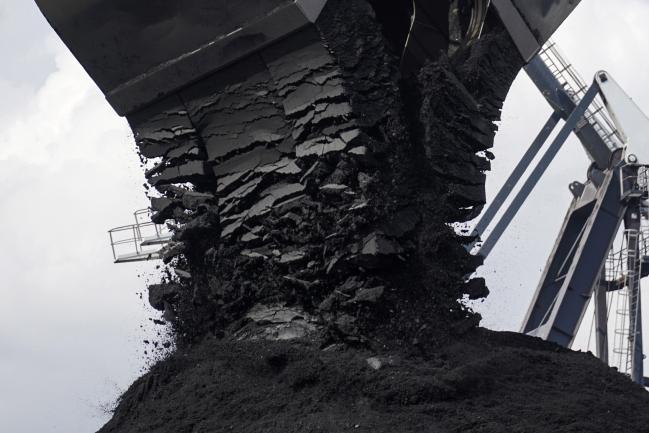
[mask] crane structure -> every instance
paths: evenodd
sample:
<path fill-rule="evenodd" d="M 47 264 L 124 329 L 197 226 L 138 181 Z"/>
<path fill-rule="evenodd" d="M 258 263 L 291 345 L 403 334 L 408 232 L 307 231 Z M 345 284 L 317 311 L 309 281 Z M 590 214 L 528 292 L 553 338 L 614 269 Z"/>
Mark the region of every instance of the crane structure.
<path fill-rule="evenodd" d="M 649 274 L 649 253 L 647 249 L 649 162 L 649 119 L 607 72 L 599 71 L 590 85 L 586 84 L 571 64 L 565 60 L 554 43 L 550 42 L 526 65 L 526 71 L 553 109 L 552 114 L 476 226 L 474 235 L 483 234 L 502 207 L 561 119 L 565 123 L 531 171 L 477 252 L 487 257 L 569 136 L 575 134 L 592 162 L 585 183 L 573 182 L 569 186 L 573 199 L 540 280 L 520 331 L 569 347 L 572 345 L 591 298 L 594 302 L 597 355 L 605 362 L 609 363 L 608 316 L 607 293 L 618 292 L 613 350 L 618 359 L 618 367 L 636 382 L 644 385 L 641 302 L 641 279 Z"/>
<path fill-rule="evenodd" d="M 384 27 L 385 37 L 401 54 L 400 74 L 407 81 L 422 65 L 478 41 L 485 27 L 505 27 L 526 64 L 526 70 L 553 108 L 550 118 L 477 226 L 478 235 L 484 232 L 562 118 L 565 123 L 483 244 L 480 253 L 487 256 L 571 132 L 577 135 L 592 161 L 586 183 L 575 182 L 570 186 L 574 199 L 523 326 L 523 331 L 567 346 L 571 344 L 590 298 L 596 293 L 600 357 L 607 358 L 606 293 L 624 291 L 623 305 L 615 310 L 627 325 L 620 327 L 614 353 L 628 354 L 632 377 L 639 382 L 642 377 L 641 305 L 639 291 L 646 256 L 643 223 L 646 219 L 647 173 L 647 119 L 606 72 L 600 72 L 589 87 L 551 44 L 543 46 L 581 0 L 412 0 L 408 1 L 366 0 Z M 265 74 L 269 75 L 275 49 L 299 53 L 309 41 L 308 58 L 294 57 L 318 65 L 321 53 L 327 53 L 327 12 L 344 4 L 328 0 L 200 0 L 181 4 L 174 0 L 161 0 L 153 7 L 147 1 L 115 2 L 111 0 L 35 0 L 43 14 L 107 98 L 114 111 L 127 118 L 145 158 L 163 160 L 148 172 L 154 186 L 163 196 L 165 185 L 183 184 L 198 179 L 215 183 L 217 175 L 213 170 L 222 156 L 249 146 L 242 142 L 204 144 L 205 136 L 199 134 L 186 102 L 214 96 L 216 86 L 252 62 Z M 109 231 L 114 258 L 119 263 L 161 258 L 160 248 L 174 239 L 165 226 L 141 220 L 149 217 L 148 211 L 136 213 L 135 223 Z M 254 151 L 239 155 L 238 165 L 256 167 L 260 156 Z M 624 248 L 615 255 L 609 253 L 623 223 Z M 168 215 L 155 207 L 170 197 L 151 197 L 158 224 Z M 191 209 L 201 198 L 196 196 L 185 204 Z M 290 122 L 285 111 L 281 122 Z M 293 146 L 287 152 L 298 152 Z"/>

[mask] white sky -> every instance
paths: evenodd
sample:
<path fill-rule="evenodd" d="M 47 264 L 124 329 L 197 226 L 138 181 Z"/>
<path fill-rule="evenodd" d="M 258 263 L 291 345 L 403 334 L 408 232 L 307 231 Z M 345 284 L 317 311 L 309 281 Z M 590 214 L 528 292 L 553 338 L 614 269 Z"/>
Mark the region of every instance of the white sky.
<path fill-rule="evenodd" d="M 110 227 L 131 223 L 133 210 L 148 206 L 142 186 L 144 180 L 126 122 L 114 114 L 92 82 L 51 31 L 32 1 L 18 0 L 0 0 L 0 55 L 4 60 L 0 69 L 0 253 L 0 433 L 93 432 L 107 420 L 100 406 L 111 402 L 130 384 L 144 364 L 142 341 L 148 333 L 140 329 L 151 315 L 137 295 L 146 285 L 144 278 L 137 277 L 147 266 L 113 265 L 107 232 Z"/>
<path fill-rule="evenodd" d="M 138 375 L 144 364 L 142 342 L 151 330 L 140 328 L 152 314 L 136 294 L 145 288 L 145 279 L 137 276 L 152 271 L 152 265 L 113 265 L 106 229 L 131 222 L 131 212 L 147 205 L 142 186 L 144 180 L 126 122 L 115 115 L 89 78 L 55 36 L 31 0 L 0 0 L 0 96 L 0 351 L 0 433 L 76 433 L 96 431 L 108 418 L 99 407 L 114 400 Z M 492 294 L 479 308 L 485 318 L 484 324 L 497 329 L 518 329 L 571 198 L 566 185 L 573 180 L 584 180 L 588 163 L 577 141 L 568 142 L 506 235 L 501 240 L 481 273 L 487 277 Z M 649 58 L 645 41 L 649 40 L 649 2 L 638 0 L 585 0 L 554 38 L 585 77 L 591 77 L 599 69 L 607 69 L 645 111 L 649 113 Z M 487 184 L 491 198 L 550 114 L 549 108 L 524 74 L 520 75 L 507 101 L 495 150 L 496 158 Z"/>

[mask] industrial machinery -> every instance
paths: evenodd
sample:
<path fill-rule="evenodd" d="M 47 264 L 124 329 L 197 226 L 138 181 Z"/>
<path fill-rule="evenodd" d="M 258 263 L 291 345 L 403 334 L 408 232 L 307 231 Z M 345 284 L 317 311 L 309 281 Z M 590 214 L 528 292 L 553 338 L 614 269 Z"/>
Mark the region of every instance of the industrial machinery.
<path fill-rule="evenodd" d="M 214 168 L 225 154 L 244 149 L 248 144 L 224 140 L 213 142 L 212 123 L 196 127 L 203 117 L 200 111 L 212 102 L 199 105 L 221 91 L 215 88 L 252 69 L 270 77 L 274 50 L 306 50 L 316 64 L 328 55 L 323 19 L 333 0 L 191 0 L 184 2 L 165 0 L 154 2 L 119 0 L 35 0 L 49 22 L 96 83 L 116 112 L 128 119 L 144 158 L 163 160 L 149 170 L 146 177 L 159 192 L 185 182 L 214 184 L 218 182 Z M 564 235 L 573 242 L 603 242 L 594 248 L 588 243 L 579 250 L 559 244 L 555 254 L 562 263 L 581 258 L 583 248 L 598 276 L 603 262 L 600 252 L 609 250 L 613 233 L 626 214 L 627 229 L 637 232 L 644 191 L 636 185 L 645 172 L 630 155 L 635 154 L 643 161 L 648 162 L 633 146 L 624 154 L 614 142 L 608 122 L 600 123 L 598 109 L 591 113 L 587 109 L 598 90 L 607 95 L 606 103 L 617 105 L 624 101 L 612 79 L 603 72 L 588 93 L 583 88 L 558 90 L 557 75 L 551 72 L 537 53 L 550 36 L 581 1 L 577 0 L 459 0 L 437 1 L 417 0 L 369 0 L 389 42 L 401 57 L 401 73 L 406 79 L 427 61 L 437 59 L 443 52 L 451 56 L 458 48 L 480 39 L 484 27 L 502 21 L 526 63 L 528 72 L 542 88 L 556 90 L 547 96 L 556 111 L 526 157 L 534 154 L 560 118 L 566 119 L 566 125 L 551 148 L 556 150 L 573 128 L 594 160 L 589 183 L 572 185 L 577 199 Z M 582 307 L 595 282 L 582 279 L 580 262 L 564 277 L 562 267 L 552 264 L 546 273 L 550 281 L 539 289 L 537 305 L 530 311 L 526 331 L 569 345 L 580 314 L 565 325 L 564 305 Z M 161 223 L 174 212 L 157 209 L 153 224 L 142 220 L 149 212 L 136 212 L 136 223 L 109 231 L 115 261 L 119 263 L 160 258 L 159 249 L 172 239 Z M 607 214 L 615 204 L 615 218 L 591 221 L 589 213 Z M 238 164 L 254 164 L 259 155 L 253 152 L 239 156 Z M 181 204 L 196 210 L 204 195 L 199 194 Z M 636 253 L 640 237 L 628 232 L 627 242 Z M 265 130 L 250 140 L 274 140 Z M 497 237 L 488 239 L 482 249 L 485 255 Z M 629 112 L 616 110 L 625 124 Z M 632 297 L 633 311 L 639 311 L 639 302 Z M 169 197 L 156 197 L 157 203 L 172 201 Z M 521 175 L 518 168 L 512 175 L 513 181 Z M 238 224 L 235 218 L 223 232 Z M 626 129 L 634 140 L 637 130 Z M 641 274 L 635 262 L 627 264 Z M 573 290 L 573 278 L 582 285 Z M 285 112 L 284 123 L 293 113 Z M 488 211 L 484 221 L 492 219 Z M 535 174 L 538 181 L 542 168 Z"/>
<path fill-rule="evenodd" d="M 606 71 L 597 72 L 591 85 L 586 85 L 572 65 L 563 58 L 554 43 L 550 42 L 526 67 L 527 73 L 553 108 L 553 113 L 475 228 L 475 235 L 483 234 L 561 118 L 566 122 L 529 175 L 480 248 L 479 253 L 486 258 L 569 135 L 575 132 L 592 162 L 586 183 L 572 182 L 569 187 L 574 197 L 523 324 L 521 331 L 570 348 L 590 301 L 594 297 L 597 353 L 604 362 L 609 362 L 608 325 L 610 306 L 607 302 L 607 292 L 619 292 L 615 313 L 617 322 L 615 331 L 614 354 L 618 356 L 618 367 L 636 382 L 644 385 L 640 286 L 642 277 L 649 275 L 647 243 L 648 213 L 649 119 Z"/>
<path fill-rule="evenodd" d="M 134 223 L 114 228 L 109 231 L 109 235 L 114 263 L 127 263 L 141 261 L 155 260 L 160 258 L 160 248 L 168 243 L 171 239 L 172 233 L 167 225 L 157 224 L 151 221 L 151 213 L 150 209 L 141 209 L 134 213 Z"/>
<path fill-rule="evenodd" d="M 156 1 L 155 7 L 144 1 L 84 0 L 35 0 L 46 18 L 102 91 L 115 111 L 128 119 L 139 143 L 145 141 L 151 155 L 161 156 L 161 148 L 176 135 L 187 137 L 189 149 L 196 130 L 186 108 L 187 93 L 197 98 L 197 90 L 227 78 L 227 70 L 286 40 L 301 40 L 323 31 L 317 25 L 330 0 L 193 0 L 181 3 L 175 0 Z M 470 44 L 480 37 L 488 20 L 502 20 L 524 59 L 531 60 L 542 45 L 579 3 L 579 0 L 459 0 L 439 1 L 417 0 L 368 0 L 372 5 L 396 51 L 401 53 L 401 68 L 404 76 L 415 73 L 425 61 L 437 58 L 443 51 L 451 55 L 463 44 Z M 115 259 L 118 263 L 159 258 L 159 254 L 151 254 L 138 236 L 140 222 L 109 231 Z M 186 178 L 205 170 L 199 161 L 192 160 L 176 169 L 176 178 Z M 126 232 L 135 234 L 122 240 L 114 240 Z M 116 249 L 131 248 L 119 254 Z"/>
<path fill-rule="evenodd" d="M 193 0 L 181 3 L 174 0 L 157 1 L 155 7 L 143 1 L 80 0 L 35 0 L 49 22 L 106 96 L 108 101 L 118 114 L 128 117 L 189 85 L 317 22 L 329 0 Z M 410 0 L 397 2 L 382 0 L 369 0 L 390 21 L 399 44 L 403 44 L 403 68 L 407 70 L 429 58 L 479 38 L 491 4 L 507 28 L 525 60 L 530 60 L 543 44 L 578 4 L 581 0 L 464 0 L 442 1 Z"/>
<path fill-rule="evenodd" d="M 227 86 L 254 72 L 260 88 L 272 79 L 288 80 L 283 65 L 296 63 L 312 72 L 326 64 L 331 70 L 321 83 L 340 73 L 326 43 L 326 19 L 334 0 L 158 0 L 154 4 L 140 0 L 35 0 L 46 18 L 97 84 L 115 111 L 128 119 L 143 157 L 161 161 L 147 173 L 149 181 L 160 193 L 188 181 L 195 185 L 218 185 L 222 181 L 233 182 L 249 169 L 234 170 L 233 166 L 257 168 L 269 152 L 279 154 L 272 129 L 261 128 L 253 138 L 235 131 L 246 119 L 235 119 L 227 109 L 211 110 L 220 96 L 232 90 L 232 98 L 257 97 L 262 91 L 246 96 Z M 540 48 L 581 1 L 577 0 L 402 0 L 368 0 L 382 25 L 386 40 L 401 57 L 401 75 L 407 79 L 423 64 L 477 41 L 486 27 L 502 21 L 527 65 L 526 70 L 554 108 L 551 117 L 476 229 L 482 233 L 561 118 L 566 123 L 482 247 L 482 255 L 487 255 L 569 134 L 576 133 L 593 162 L 587 182 L 571 184 L 574 200 L 522 331 L 570 346 L 591 294 L 597 293 L 599 315 L 603 315 L 606 290 L 628 291 L 628 344 L 623 348 L 631 353 L 633 380 L 642 379 L 639 280 L 643 274 L 644 250 L 643 221 L 646 217 L 647 171 L 644 165 L 649 163 L 643 133 L 648 130 L 645 117 L 607 73 L 600 72 L 589 89 L 551 47 Z M 158 248 L 171 238 L 154 223 L 152 238 L 141 233 L 144 226 L 136 214 L 136 223 L 110 232 L 116 263 L 158 258 Z M 273 117 L 281 128 L 293 128 L 300 106 L 268 107 L 269 114 L 260 113 L 259 121 Z M 614 267 L 604 265 L 622 221 L 626 248 L 617 261 L 622 272 L 613 275 Z M 270 160 L 271 170 L 291 170 L 299 145 L 289 142 L 283 167 L 277 159 Z M 231 214 L 221 234 L 226 237 L 243 224 L 246 215 Z M 197 210 L 204 195 L 198 190 L 182 204 L 185 210 Z M 321 86 L 336 96 L 344 92 L 341 82 Z M 600 320 L 601 358 L 605 358 L 605 320 Z M 243 150 L 259 141 L 268 144 L 268 152 Z M 161 208 L 153 219 L 159 223 L 174 213 Z M 291 198 L 291 185 L 284 185 L 274 193 Z M 223 139 L 215 139 L 214 128 L 231 128 Z M 335 146 L 326 136 L 317 146 Z M 284 64 L 273 63 L 279 56 L 292 59 Z M 262 199 L 254 212 L 262 212 L 267 204 Z M 604 105 L 591 104 L 599 93 Z M 158 203 L 173 199 L 169 197 L 157 197 Z M 117 252 L 124 244 L 133 250 Z M 342 127 L 335 134 L 352 133 Z M 122 241 L 116 236 L 128 233 Z M 604 107 L 613 115 L 609 120 Z"/>

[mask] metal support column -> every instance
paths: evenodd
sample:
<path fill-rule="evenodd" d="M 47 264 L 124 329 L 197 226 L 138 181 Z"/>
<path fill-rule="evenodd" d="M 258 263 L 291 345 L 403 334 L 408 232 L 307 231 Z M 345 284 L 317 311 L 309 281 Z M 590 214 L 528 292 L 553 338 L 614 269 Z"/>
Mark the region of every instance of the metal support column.
<path fill-rule="evenodd" d="M 608 321 L 607 298 L 607 287 L 605 283 L 606 279 L 606 275 L 605 266 L 603 266 L 600 278 L 600 283 L 596 288 L 594 303 L 595 317 L 596 352 L 599 359 L 607 365 L 609 361 L 608 346 Z"/>
<path fill-rule="evenodd" d="M 553 72 L 543 59 L 542 55 L 537 55 L 525 68 L 526 73 L 534 83 L 553 109 L 565 119 L 573 112 L 579 100 L 580 91 L 576 88 L 574 93 L 570 93 L 566 87 L 566 80 L 557 71 Z M 574 131 L 589 157 L 601 171 L 609 168 L 611 156 L 613 152 L 599 132 L 610 140 L 614 139 L 607 134 L 615 135 L 613 131 L 608 133 L 607 124 L 590 123 L 595 121 L 592 117 L 592 112 L 588 111 L 587 115 L 591 116 L 589 121 L 584 122 Z M 551 65 L 557 67 L 559 65 Z"/>
<path fill-rule="evenodd" d="M 631 377 L 634 382 L 641 384 L 643 383 L 643 349 L 642 334 L 641 311 L 641 267 L 642 259 L 640 249 L 640 230 L 641 226 L 640 209 L 640 203 L 638 199 L 633 199 L 626 212 L 624 219 L 627 242 L 627 285 L 629 292 L 629 329 L 630 367 Z"/>

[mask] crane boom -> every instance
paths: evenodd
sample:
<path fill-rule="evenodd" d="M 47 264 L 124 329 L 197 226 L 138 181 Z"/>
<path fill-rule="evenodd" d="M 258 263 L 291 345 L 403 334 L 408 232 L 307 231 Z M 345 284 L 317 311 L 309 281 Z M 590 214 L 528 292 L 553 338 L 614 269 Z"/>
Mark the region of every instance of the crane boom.
<path fill-rule="evenodd" d="M 616 126 L 625 145 L 625 155 L 635 155 L 637 159 L 644 164 L 649 164 L 649 119 L 632 99 L 614 79 L 606 71 L 600 71 L 595 76 L 595 81 L 607 110 Z"/>

